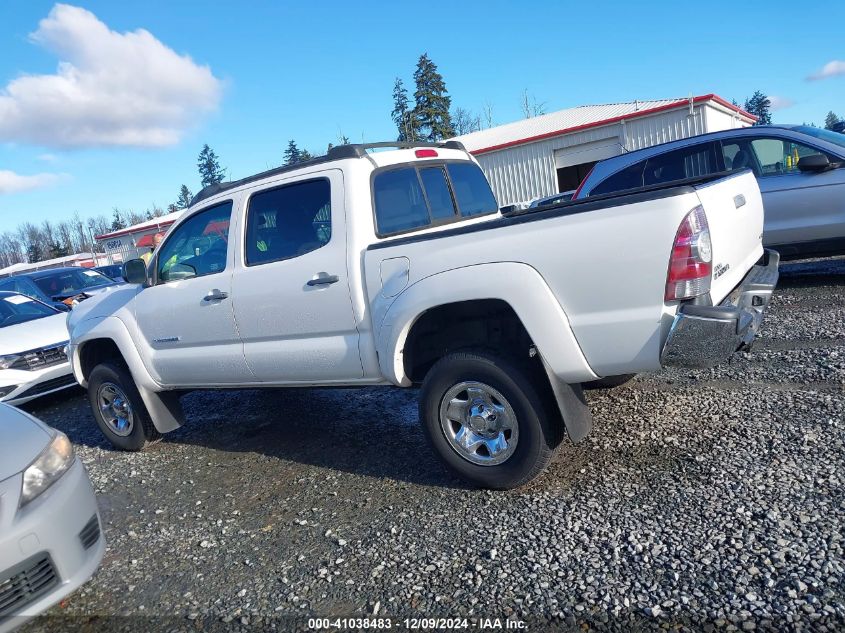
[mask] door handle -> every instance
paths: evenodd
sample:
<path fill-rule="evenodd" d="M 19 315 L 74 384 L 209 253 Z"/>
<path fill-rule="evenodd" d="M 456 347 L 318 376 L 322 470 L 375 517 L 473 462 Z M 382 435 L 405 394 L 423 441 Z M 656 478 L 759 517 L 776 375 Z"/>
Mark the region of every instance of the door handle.
<path fill-rule="evenodd" d="M 203 301 L 207 302 L 220 300 L 228 298 L 228 293 L 220 291 L 219 289 L 212 289 L 203 297 Z"/>
<path fill-rule="evenodd" d="M 324 273 L 320 273 L 318 276 L 307 281 L 307 285 L 309 286 L 328 285 L 333 284 L 339 281 L 339 277 L 336 275 L 328 275 Z"/>

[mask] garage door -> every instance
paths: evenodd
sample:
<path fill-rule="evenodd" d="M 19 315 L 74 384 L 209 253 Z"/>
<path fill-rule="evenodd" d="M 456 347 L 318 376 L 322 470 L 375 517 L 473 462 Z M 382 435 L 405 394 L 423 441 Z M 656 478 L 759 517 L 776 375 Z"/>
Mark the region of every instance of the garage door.
<path fill-rule="evenodd" d="M 580 183 L 598 161 L 618 155 L 622 153 L 622 148 L 617 139 L 603 139 L 603 140 L 591 143 L 583 144 L 555 151 L 554 156 L 559 192 L 569 191 L 577 188 Z"/>

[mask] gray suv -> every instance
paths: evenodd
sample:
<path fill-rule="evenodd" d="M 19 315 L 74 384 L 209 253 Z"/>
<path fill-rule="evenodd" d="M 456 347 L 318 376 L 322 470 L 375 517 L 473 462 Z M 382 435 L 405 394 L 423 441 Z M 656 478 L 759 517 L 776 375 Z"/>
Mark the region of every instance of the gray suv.
<path fill-rule="evenodd" d="M 771 125 L 736 129 L 706 134 L 630 152 L 599 162 L 584 180 L 574 199 L 579 199 L 720 172 L 751 169 L 757 178 L 765 207 L 764 245 L 779 251 L 784 258 L 820 256 L 845 254 L 845 134 L 808 126 Z"/>

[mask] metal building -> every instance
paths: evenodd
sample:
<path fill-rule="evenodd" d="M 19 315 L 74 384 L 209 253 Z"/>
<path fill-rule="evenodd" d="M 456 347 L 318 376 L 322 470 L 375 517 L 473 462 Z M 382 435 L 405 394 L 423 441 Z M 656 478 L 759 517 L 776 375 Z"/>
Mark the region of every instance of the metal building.
<path fill-rule="evenodd" d="M 181 215 L 184 211 L 180 210 L 119 230 L 95 236 L 96 243 L 103 245 L 109 263 L 121 263 L 140 256 L 150 251 L 153 246 L 153 236 L 159 232 L 164 233 Z"/>
<path fill-rule="evenodd" d="M 534 117 L 456 137 L 477 158 L 495 193 L 500 205 L 514 204 L 575 189 L 596 162 L 625 152 L 704 133 L 752 125 L 757 118 L 714 94 L 686 98 L 581 106 Z"/>

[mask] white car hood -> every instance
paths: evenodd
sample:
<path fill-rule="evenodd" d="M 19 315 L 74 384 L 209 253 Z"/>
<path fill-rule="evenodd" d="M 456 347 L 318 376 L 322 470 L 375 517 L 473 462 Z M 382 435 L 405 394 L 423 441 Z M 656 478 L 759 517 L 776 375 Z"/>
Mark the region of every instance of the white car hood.
<path fill-rule="evenodd" d="M 41 452 L 49 443 L 52 436 L 47 427 L 38 422 L 28 415 L 8 405 L 0 404 L 0 482 L 15 475 L 25 469 Z"/>
<path fill-rule="evenodd" d="M 67 316 L 64 312 L 58 314 L 0 328 L 0 354 L 2 355 L 27 351 L 46 346 L 53 345 L 67 341 L 69 337 L 66 322 Z"/>

